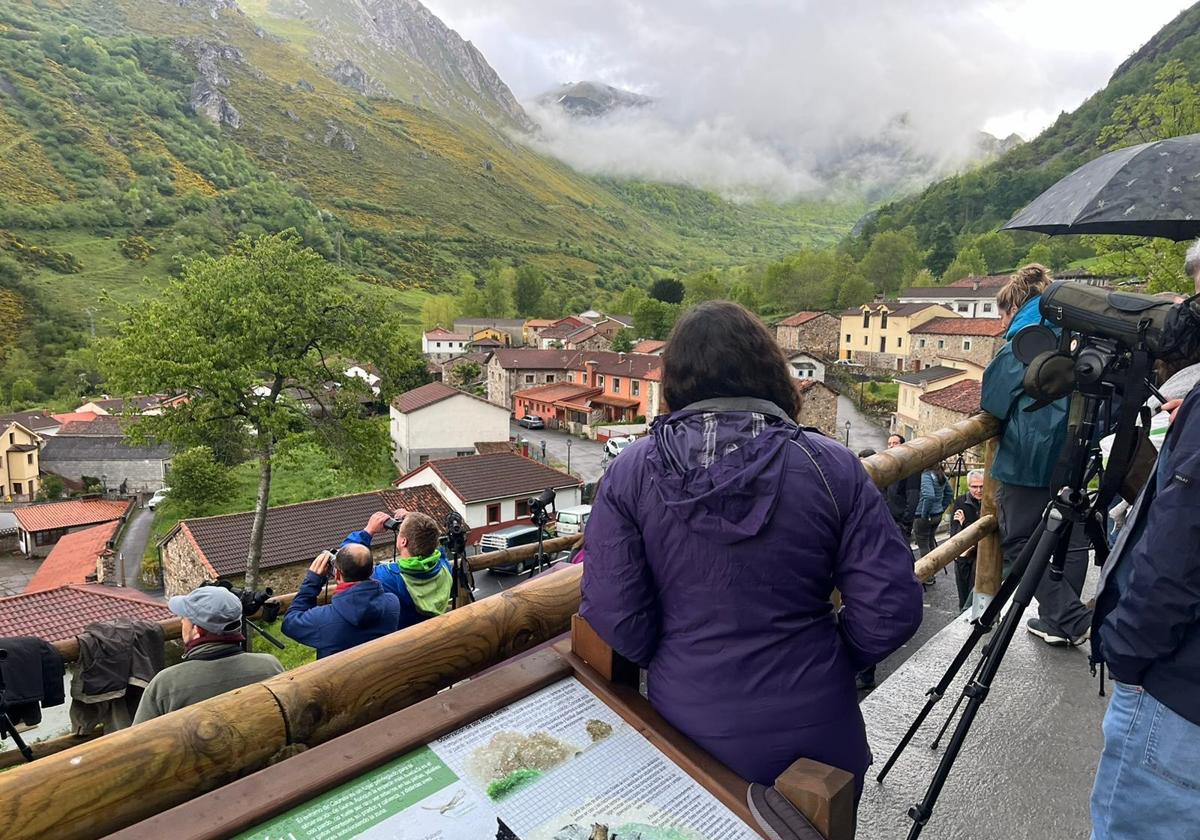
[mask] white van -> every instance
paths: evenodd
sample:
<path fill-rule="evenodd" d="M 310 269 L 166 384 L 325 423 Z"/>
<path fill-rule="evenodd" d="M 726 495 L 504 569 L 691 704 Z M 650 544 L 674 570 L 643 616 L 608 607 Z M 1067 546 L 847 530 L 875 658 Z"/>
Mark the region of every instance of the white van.
<path fill-rule="evenodd" d="M 562 509 L 556 513 L 557 533 L 560 536 L 570 536 L 582 533 L 590 516 L 592 505 L 580 505 Z"/>

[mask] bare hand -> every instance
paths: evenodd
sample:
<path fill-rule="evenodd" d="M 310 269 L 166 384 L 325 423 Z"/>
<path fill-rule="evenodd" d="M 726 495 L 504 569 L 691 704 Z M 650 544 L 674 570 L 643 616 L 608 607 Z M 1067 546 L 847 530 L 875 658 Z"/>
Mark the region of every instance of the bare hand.
<path fill-rule="evenodd" d="M 953 520 L 961 526 L 965 524 L 965 513 L 962 509 L 955 511 L 953 516 Z"/>
<path fill-rule="evenodd" d="M 1162 410 L 1167 412 L 1169 416 L 1169 423 L 1173 423 L 1175 419 L 1178 410 L 1183 403 L 1183 399 L 1177 398 L 1167 402 L 1162 405 Z"/>
<path fill-rule="evenodd" d="M 384 526 L 390 517 L 388 513 L 381 511 L 372 514 L 364 529 L 373 537 L 378 535 L 385 530 Z"/>
<path fill-rule="evenodd" d="M 392 514 L 392 518 L 393 518 L 398 522 L 402 521 L 409 513 L 405 508 L 401 507 L 396 509 Z"/>
<path fill-rule="evenodd" d="M 321 577 L 327 577 L 330 570 L 333 558 L 333 554 L 328 551 L 323 551 L 314 560 L 308 569 Z"/>

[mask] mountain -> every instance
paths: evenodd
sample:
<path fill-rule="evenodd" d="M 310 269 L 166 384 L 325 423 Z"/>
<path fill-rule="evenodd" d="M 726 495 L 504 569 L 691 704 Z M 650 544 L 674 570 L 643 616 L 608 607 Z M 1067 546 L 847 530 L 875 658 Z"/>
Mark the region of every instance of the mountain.
<path fill-rule="evenodd" d="M 572 117 L 599 117 L 616 110 L 646 107 L 654 102 L 653 98 L 594 81 L 583 81 L 564 84 L 537 97 L 537 103 L 545 107 L 556 106 Z"/>
<path fill-rule="evenodd" d="M 153 294 L 188 255 L 222 252 L 236 236 L 295 228 L 307 243 L 354 274 L 363 295 L 416 323 L 423 300 L 455 288 L 459 272 L 482 273 L 493 260 L 539 266 L 550 276 L 547 300 L 565 312 L 597 306 L 629 284 L 661 274 L 767 259 L 809 244 L 836 242 L 861 212 L 861 206 L 815 202 L 780 205 L 737 205 L 700 189 L 589 178 L 517 141 L 528 119 L 479 53 L 412 0 L 215 0 L 75 0 L 71 3 L 0 3 L 0 405 L 66 395 L 88 373 L 65 365 L 64 355 L 106 329 L 117 307 Z"/>
<path fill-rule="evenodd" d="M 1122 97 L 1134 97 L 1154 90 L 1154 76 L 1168 61 L 1181 60 L 1194 81 L 1200 81 L 1200 4 L 1183 11 L 1115 70 L 1106 86 L 1072 112 L 1061 114 L 1052 125 L 1031 141 L 1015 146 L 984 166 L 935 182 L 919 193 L 885 205 L 859 225 L 857 240 L 851 243 L 851 250 L 862 252 L 878 232 L 914 227 L 920 247 L 932 251 L 929 267 L 939 274 L 955 253 L 954 240 L 962 234 L 993 231 L 1044 190 L 1077 167 L 1107 151 L 1098 143 L 1102 129 L 1112 121 L 1112 115 Z"/>

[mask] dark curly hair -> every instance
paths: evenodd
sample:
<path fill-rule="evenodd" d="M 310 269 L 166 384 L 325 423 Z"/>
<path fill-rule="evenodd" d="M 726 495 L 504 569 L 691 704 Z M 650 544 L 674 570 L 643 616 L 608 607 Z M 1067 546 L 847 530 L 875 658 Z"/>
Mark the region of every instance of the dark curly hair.
<path fill-rule="evenodd" d="M 760 319 L 740 305 L 726 301 L 711 301 L 700 304 L 683 315 L 675 325 L 663 353 L 663 394 L 670 411 L 679 410 L 697 401 L 725 397 L 757 398 L 773 402 L 794 419 L 799 413 L 799 398 L 782 351 Z"/>

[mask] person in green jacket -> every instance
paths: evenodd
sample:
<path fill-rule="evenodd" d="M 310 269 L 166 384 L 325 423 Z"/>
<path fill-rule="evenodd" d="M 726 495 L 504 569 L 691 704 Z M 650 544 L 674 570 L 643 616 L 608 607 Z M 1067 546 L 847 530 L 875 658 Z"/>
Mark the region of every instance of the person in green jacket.
<path fill-rule="evenodd" d="M 1048 269 L 1037 263 L 1021 267 L 997 295 L 997 302 L 1007 324 L 1006 343 L 986 369 L 982 381 L 981 408 L 1002 422 L 1001 437 L 990 472 L 997 485 L 997 508 L 1005 574 L 1017 558 L 1037 526 L 1054 492 L 1055 470 L 1066 439 L 1069 398 L 1063 398 L 1037 411 L 1024 410 L 1036 401 L 1025 392 L 1023 384 L 1026 367 L 1013 353 L 1012 339 L 1022 328 L 1043 322 L 1039 308 L 1041 293 L 1053 280 Z M 1039 617 L 1028 620 L 1027 630 L 1053 646 L 1080 645 L 1089 637 L 1092 612 L 1079 601 L 1088 564 L 1087 540 L 1081 528 L 1074 527 L 1062 579 L 1054 582 L 1047 572 L 1035 594 L 1039 604 Z"/>

